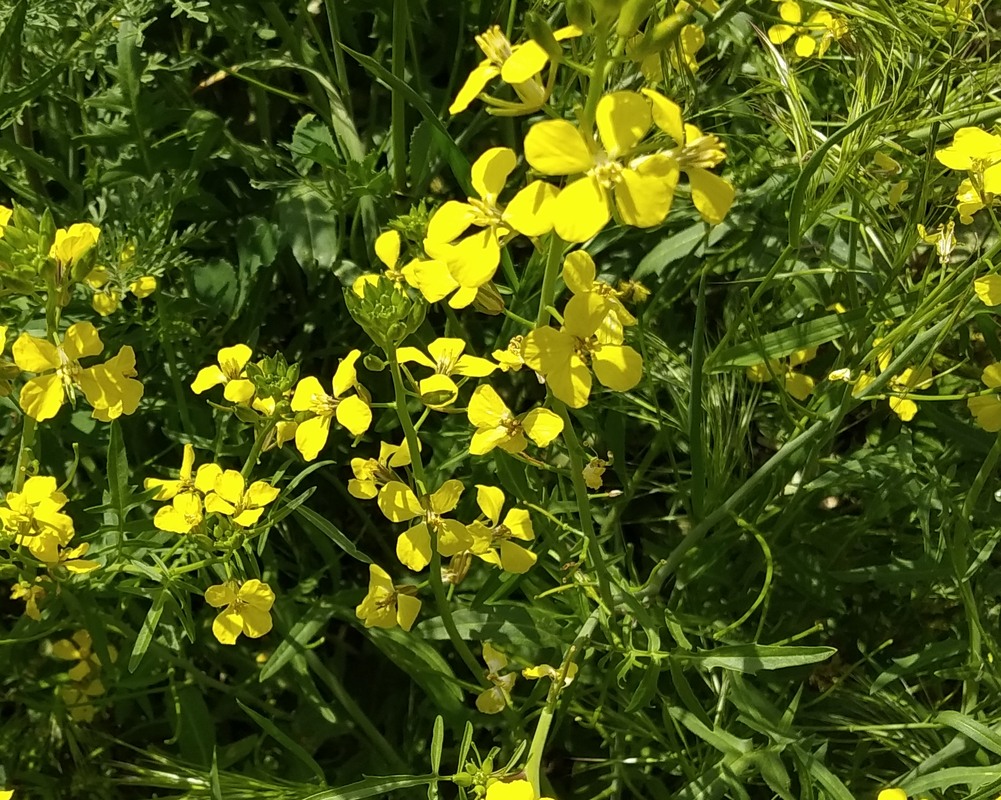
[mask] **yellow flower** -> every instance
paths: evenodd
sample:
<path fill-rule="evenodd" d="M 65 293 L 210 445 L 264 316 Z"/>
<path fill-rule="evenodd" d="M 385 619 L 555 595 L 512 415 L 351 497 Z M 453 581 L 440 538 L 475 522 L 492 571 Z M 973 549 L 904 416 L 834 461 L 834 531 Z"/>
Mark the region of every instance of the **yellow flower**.
<path fill-rule="evenodd" d="M 217 473 L 211 492 L 206 495 L 204 503 L 205 510 L 210 513 L 219 513 L 232 518 L 233 522 L 240 527 L 249 527 L 255 525 L 263 514 L 264 508 L 279 496 L 280 490 L 263 481 L 254 481 L 248 488 L 241 473 L 235 470 L 227 470 Z M 216 465 L 206 465 L 212 468 Z"/>
<path fill-rule="evenodd" d="M 60 687 L 59 692 L 60 697 L 66 707 L 72 720 L 79 722 L 92 722 L 98 710 L 89 700 L 105 693 L 105 688 L 99 678 L 66 686 Z"/>
<path fill-rule="evenodd" d="M 545 447 L 563 431 L 563 421 L 558 415 L 544 408 L 539 408 L 515 417 L 491 385 L 483 384 L 476 388 L 469 402 L 467 413 L 469 421 L 477 428 L 468 447 L 471 455 L 485 455 L 497 447 L 513 454 L 522 452 L 527 446 L 526 436 L 541 447 Z"/>
<path fill-rule="evenodd" d="M 87 630 L 83 629 L 73 634 L 71 638 L 57 641 L 52 645 L 52 655 L 58 659 L 79 662 L 66 672 L 71 680 L 79 682 L 94 678 L 100 673 L 101 663 L 92 646 L 92 638 Z M 114 647 L 108 646 L 108 654 L 112 661 L 116 660 L 117 653 Z"/>
<path fill-rule="evenodd" d="M 378 459 L 352 458 L 351 467 L 355 477 L 348 482 L 348 493 L 359 499 L 374 499 L 378 494 L 380 486 L 398 479 L 393 469 L 411 464 L 411 458 L 408 444 L 405 440 L 401 445 L 392 445 L 381 441 Z"/>
<path fill-rule="evenodd" d="M 133 295 L 139 299 L 144 299 L 153 293 L 157 287 L 157 280 L 155 276 L 146 275 L 132 281 L 128 285 L 128 289 Z"/>
<path fill-rule="evenodd" d="M 972 180 L 964 179 L 957 190 L 956 201 L 956 210 L 960 217 L 961 223 L 966 224 L 972 223 L 974 215 L 984 208 L 996 206 L 1001 200 L 1001 186 L 995 194 L 989 195 L 982 194 L 975 188 Z"/>
<path fill-rule="evenodd" d="M 242 583 L 230 580 L 225 583 L 209 587 L 204 594 L 206 602 L 214 608 L 224 608 L 213 621 L 212 631 L 219 642 L 225 645 L 234 645 L 241 633 L 250 638 L 259 638 L 267 634 L 273 627 L 270 612 L 276 597 L 269 585 L 255 578 Z"/>
<path fill-rule="evenodd" d="M 400 234 L 393 229 L 382 233 L 377 239 L 374 247 L 377 258 L 386 266 L 383 275 L 398 287 L 402 287 L 403 283 L 409 283 L 416 288 L 420 288 L 413 280 L 413 271 L 419 264 L 428 264 L 415 259 L 403 268 L 399 268 L 399 262 L 401 250 L 401 241 Z M 366 285 L 376 285 L 379 278 L 378 273 L 367 273 L 359 276 L 352 285 L 352 291 L 359 297 L 364 298 Z"/>
<path fill-rule="evenodd" d="M 907 800 L 908 797 L 906 792 L 899 788 L 889 788 L 880 791 L 877 797 L 877 800 Z"/>
<path fill-rule="evenodd" d="M 449 108 L 449 114 L 457 114 L 465 110 L 493 78 L 500 76 L 503 81 L 511 86 L 523 103 L 517 104 L 493 100 L 490 104 L 518 113 L 529 113 L 543 106 L 548 97 L 548 91 L 542 84 L 538 76 L 549 60 L 547 52 L 534 40 L 513 46 L 498 26 L 493 26 L 474 38 L 486 58 L 472 70 Z M 573 25 L 554 31 L 554 37 L 559 41 L 581 35 L 581 31 Z"/>
<path fill-rule="evenodd" d="M 159 508 L 154 518 L 154 525 L 160 530 L 177 533 L 188 533 L 203 520 L 203 512 L 201 495 L 213 491 L 216 479 L 222 474 L 221 468 L 214 464 L 205 464 L 199 467 L 197 473 L 194 472 L 195 453 L 191 444 L 185 444 L 178 480 L 147 478 L 144 483 L 144 488 L 148 490 L 156 488 L 157 492 L 153 499 L 171 504 Z"/>
<path fill-rule="evenodd" d="M 479 694 L 476 700 L 476 706 L 482 713 L 489 714 L 500 713 L 510 702 L 510 693 L 517 679 L 517 673 L 508 673 L 501 675 L 501 671 L 507 667 L 508 659 L 488 642 L 483 643 L 483 659 L 487 666 L 486 678 L 493 685 Z"/>
<path fill-rule="evenodd" d="M 12 586 L 10 595 L 11 599 L 24 601 L 26 605 L 24 614 L 35 621 L 41 620 L 41 611 L 38 604 L 40 600 L 46 596 L 47 592 L 46 588 L 39 584 L 33 584 L 26 581 L 20 581 Z"/>
<path fill-rule="evenodd" d="M 137 374 L 135 367 L 135 355 L 131 346 L 122 346 L 118 354 L 104 363 L 82 371 L 79 376 L 79 385 L 90 403 L 94 408 L 93 417 L 102 421 L 109 421 L 135 412 L 143 395 L 144 389 L 142 382 L 133 379 Z"/>
<path fill-rule="evenodd" d="M 526 668 L 521 671 L 524 678 L 531 680 L 535 680 L 543 678 L 547 678 L 553 681 L 561 680 L 561 668 L 556 668 L 546 664 Z M 572 661 L 567 668 L 566 673 L 562 678 L 563 687 L 569 686 L 575 678 L 579 670 L 578 665 Z"/>
<path fill-rule="evenodd" d="M 954 234 L 955 222 L 951 220 L 946 224 L 940 225 L 929 234 L 924 225 L 918 224 L 917 229 L 919 236 L 925 243 L 934 245 L 939 259 L 942 264 L 947 264 L 956 245 L 956 240 Z"/>
<path fill-rule="evenodd" d="M 593 293 L 605 299 L 609 307 L 609 312 L 620 325 L 626 327 L 635 325 L 638 321 L 625 307 L 620 298 L 620 293 L 606 282 L 597 280 L 597 268 L 592 258 L 586 251 L 578 250 L 567 255 L 564 261 L 562 273 L 565 284 L 574 295 Z"/>
<path fill-rule="evenodd" d="M 974 416 L 976 424 L 984 430 L 992 433 L 1001 431 L 1001 396 L 996 392 L 991 394 L 972 397 L 967 400 L 968 408 Z M 985 368 L 982 373 L 981 379 L 988 388 L 998 390 L 1001 386 L 1001 364 L 995 363 Z"/>
<path fill-rule="evenodd" d="M 613 391 L 625 392 L 637 385 L 642 376 L 642 359 L 634 349 L 623 344 L 622 332 L 605 324 L 609 314 L 609 306 L 605 299 L 593 293 L 573 296 L 565 306 L 563 327 L 559 330 L 549 326 L 535 329 L 525 337 L 522 354 L 527 365 L 544 376 L 554 396 L 573 408 L 580 408 L 587 404 L 592 385 L 591 368 L 601 384 Z"/>
<path fill-rule="evenodd" d="M 370 581 L 368 593 L 356 609 L 356 616 L 363 621 L 366 628 L 375 627 L 390 629 L 397 625 L 406 631 L 410 631 L 419 613 L 422 602 L 412 594 L 417 590 L 410 586 L 395 586 L 387 573 L 376 565 L 370 564 Z"/>
<path fill-rule="evenodd" d="M 295 412 L 306 412 L 312 416 L 298 423 L 295 433 L 295 445 L 306 461 L 314 460 L 327 441 L 332 417 L 334 418 L 354 436 L 361 436 L 372 423 L 372 413 L 362 387 L 358 382 L 355 364 L 362 353 L 356 348 L 340 361 L 332 380 L 333 395 L 327 394 L 316 377 L 307 377 L 298 382 L 291 401 L 291 409 Z M 342 398 L 352 388 L 356 389 L 356 393 Z"/>
<path fill-rule="evenodd" d="M 509 510 L 501 523 L 501 514 L 505 499 L 503 491 L 496 487 L 477 485 L 477 503 L 489 524 L 476 520 L 467 527 L 472 538 L 471 552 L 485 562 L 500 567 L 503 571 L 518 574 L 526 573 L 537 561 L 536 554 L 515 543 L 512 539 L 527 541 L 534 539 L 534 531 L 528 510 L 516 508 Z"/>
<path fill-rule="evenodd" d="M 188 533 L 200 524 L 204 518 L 202 500 L 199 495 L 191 492 L 184 492 L 173 497 L 169 504 L 158 509 L 153 521 L 156 528 L 163 531 L 183 534 Z"/>
<path fill-rule="evenodd" d="M 89 254 L 91 250 L 95 247 L 100 235 L 100 229 L 88 223 L 75 223 L 68 229 L 58 229 L 55 233 L 55 239 L 50 249 L 49 256 L 63 266 L 73 265 Z"/>
<path fill-rule="evenodd" d="M 933 377 L 932 370 L 928 367 L 916 368 L 907 368 L 889 380 L 890 389 L 898 394 L 888 396 L 888 403 L 891 410 L 904 422 L 912 421 L 918 410 L 918 406 L 914 400 L 903 395 L 912 394 L 915 390 L 927 388 L 931 384 Z M 857 396 L 875 380 L 870 374 L 862 373 L 857 377 L 852 393 Z M 880 352 L 877 358 L 880 370 L 885 370 L 892 357 L 892 352 L 887 349 Z M 874 344 L 878 345 L 880 340 L 876 340 Z"/>
<path fill-rule="evenodd" d="M 485 800 L 552 800 L 552 798 L 544 797 L 538 798 L 530 781 L 523 779 L 516 779 L 511 781 L 495 780 L 489 784 L 486 791 Z"/>
<path fill-rule="evenodd" d="M 218 363 L 201 369 L 190 387 L 197 395 L 220 384 L 224 385 L 224 396 L 227 401 L 241 404 L 249 402 L 255 392 L 254 384 L 246 378 L 245 366 L 251 358 L 252 352 L 247 345 L 239 344 L 223 348 L 218 351 Z"/>
<path fill-rule="evenodd" d="M 12 347 L 13 359 L 21 370 L 42 374 L 27 381 L 21 390 L 19 401 L 25 414 L 40 422 L 54 417 L 68 396 L 72 399 L 75 395 L 75 387 L 81 387 L 80 379 L 85 370 L 79 363 L 79 359 L 100 354 L 104 347 L 97 330 L 91 323 L 83 322 L 69 326 L 61 345 L 57 346 L 46 340 L 22 333 Z M 88 396 L 88 401 L 94 404 Z"/>
<path fill-rule="evenodd" d="M 108 316 L 120 307 L 121 301 L 121 294 L 117 287 L 111 284 L 111 276 L 107 268 L 103 266 L 95 266 L 83 280 L 86 284 L 95 290 L 91 301 L 93 309 L 103 316 Z"/>
<path fill-rule="evenodd" d="M 445 263 L 456 284 L 465 289 L 478 288 L 492 279 L 500 262 L 500 249 L 513 234 L 520 233 L 531 238 L 547 234 L 553 227 L 552 208 L 559 191 L 552 185 L 540 180 L 533 181 L 519 191 L 505 207 L 499 204 L 499 196 L 517 163 L 517 157 L 511 148 L 497 147 L 488 150 L 476 160 L 471 169 L 471 181 L 477 197 L 467 198 L 467 202 L 448 201 L 436 211 L 429 221 L 424 246 L 425 251 L 433 258 Z M 454 244 L 472 226 L 484 229 Z"/>
<path fill-rule="evenodd" d="M 695 24 L 687 24 L 682 28 L 678 38 L 677 47 L 670 50 L 669 55 L 672 66 L 676 69 L 680 69 L 682 65 L 693 73 L 698 72 L 699 64 L 697 58 L 697 53 L 705 43 L 705 34 L 701 27 Z M 718 13 L 720 8 L 716 0 L 693 0 L 692 3 L 682 0 L 675 5 L 674 14 L 692 13 L 693 4 L 700 7 L 707 13 L 711 15 Z"/>
<path fill-rule="evenodd" d="M 521 353 L 524 337 L 519 335 L 512 338 L 506 348 L 502 350 L 494 350 L 492 354 L 493 359 L 497 362 L 499 367 L 503 372 L 514 371 L 519 371 L 524 364 Z"/>
<path fill-rule="evenodd" d="M 34 476 L 28 478 L 21 492 L 9 492 L 4 499 L 5 506 L 0 506 L 0 518 L 5 532 L 14 536 L 18 545 L 24 546 L 37 558 L 47 564 L 58 563 L 58 548 L 69 544 L 74 534 L 73 519 L 60 511 L 69 499 L 57 489 L 56 478 L 49 476 Z"/>
<path fill-rule="evenodd" d="M 440 410 L 454 403 L 458 393 L 458 387 L 451 376 L 456 375 L 468 377 L 486 377 L 496 369 L 496 365 L 485 359 L 463 354 L 466 344 L 465 340 L 454 338 L 439 338 L 427 345 L 430 358 L 415 347 L 400 347 L 396 353 L 400 363 L 415 363 L 434 370 L 434 375 L 419 381 L 418 387 L 422 400 L 428 407 Z"/>
<path fill-rule="evenodd" d="M 7 206 L 0 205 L 0 239 L 4 238 L 5 229 L 8 225 L 13 214 L 13 210 Z M 2 800 L 1 796 L 0 800 Z"/>
<path fill-rule="evenodd" d="M 592 457 L 582 469 L 582 476 L 587 487 L 593 491 L 597 491 L 601 489 L 603 484 L 603 475 L 610 462 L 597 457 Z"/>
<path fill-rule="evenodd" d="M 144 482 L 144 487 L 147 491 L 156 487 L 157 493 L 153 498 L 159 501 L 168 501 L 180 493 L 195 491 L 195 484 L 193 470 L 195 459 L 195 452 L 192 444 L 184 444 L 182 462 L 178 479 L 169 479 L 147 478 Z"/>
<path fill-rule="evenodd" d="M 70 573 L 77 574 L 86 574 L 100 568 L 100 564 L 98 562 L 82 558 L 86 554 L 89 549 L 89 544 L 82 543 L 74 548 L 60 550 L 57 557 L 58 565 L 67 569 Z"/>
<path fill-rule="evenodd" d="M 468 549 L 471 543 L 471 537 L 466 526 L 455 520 L 444 518 L 457 506 L 463 490 L 462 482 L 456 480 L 448 480 L 431 495 L 418 498 L 407 485 L 399 481 L 390 481 L 379 492 L 378 507 L 391 522 L 405 522 L 416 519 L 421 520 L 397 538 L 396 554 L 400 562 L 416 573 L 421 570 L 431 561 L 432 541 L 439 554 L 448 558 Z"/>
<path fill-rule="evenodd" d="M 797 56 L 805 58 L 815 55 L 820 57 L 824 56 L 832 41 L 839 39 L 847 32 L 847 27 L 842 19 L 824 10 L 816 11 L 804 24 L 802 7 L 798 1 L 788 0 L 781 4 L 779 11 L 783 23 L 772 26 L 768 32 L 769 40 L 774 44 L 779 45 L 783 44 L 795 35 L 796 39 L 794 48 Z"/>
<path fill-rule="evenodd" d="M 751 381 L 761 383 L 775 378 L 791 396 L 802 402 L 811 394 L 815 386 L 815 382 L 812 377 L 795 371 L 796 367 L 808 362 L 816 356 L 817 348 L 803 348 L 792 353 L 787 360 L 771 359 L 767 362 L 748 367 L 746 373 Z"/>
<path fill-rule="evenodd" d="M 949 146 L 935 151 L 935 158 L 947 168 L 960 171 L 966 171 L 982 177 L 985 182 L 1001 181 L 1001 136 L 995 135 L 975 127 L 965 127 L 958 130 Z M 988 181 L 988 173 L 992 177 Z M 991 170 L 994 166 L 1000 168 Z"/>

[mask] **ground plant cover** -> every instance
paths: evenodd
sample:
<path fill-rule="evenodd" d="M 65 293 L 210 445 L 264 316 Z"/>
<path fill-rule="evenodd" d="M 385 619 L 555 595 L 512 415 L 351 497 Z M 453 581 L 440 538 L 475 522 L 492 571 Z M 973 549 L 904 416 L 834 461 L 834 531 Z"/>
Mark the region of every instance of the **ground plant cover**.
<path fill-rule="evenodd" d="M 0 800 L 72 798 L 594 800 L 902 800 L 1001 797 L 1001 332 L 1001 1 L 980 0 L 0 0 Z"/>

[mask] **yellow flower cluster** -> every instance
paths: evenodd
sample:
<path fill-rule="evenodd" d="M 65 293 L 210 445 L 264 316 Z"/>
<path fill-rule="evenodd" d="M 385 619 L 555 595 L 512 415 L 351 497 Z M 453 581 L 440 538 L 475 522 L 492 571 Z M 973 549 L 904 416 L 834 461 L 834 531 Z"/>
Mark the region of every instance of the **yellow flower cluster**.
<path fill-rule="evenodd" d="M 847 32 L 847 25 L 844 19 L 824 9 L 815 11 L 808 19 L 804 20 L 803 5 L 795 0 L 784 0 L 779 7 L 779 12 L 782 22 L 770 27 L 768 31 L 769 40 L 774 44 L 781 45 L 794 38 L 794 53 L 801 58 L 823 57 L 833 42 L 843 37 Z"/>
<path fill-rule="evenodd" d="M 268 584 L 256 579 L 243 582 L 233 580 L 211 586 L 206 591 L 204 595 L 206 601 L 211 607 L 224 609 L 215 617 L 212 626 L 212 633 L 221 644 L 228 645 L 235 644 L 241 633 L 249 638 L 259 638 L 267 634 L 272 628 L 271 609 L 275 599 L 274 593 Z"/>
<path fill-rule="evenodd" d="M 80 722 L 91 722 L 98 711 L 92 702 L 93 698 L 103 695 L 106 690 L 101 679 L 102 663 L 94 651 L 91 634 L 86 630 L 79 630 L 68 639 L 59 640 L 53 643 L 51 652 L 53 656 L 62 660 L 78 662 L 66 672 L 71 683 L 59 688 L 59 694 L 72 720 Z M 108 646 L 108 655 L 112 661 L 116 660 L 117 653 L 114 647 Z"/>

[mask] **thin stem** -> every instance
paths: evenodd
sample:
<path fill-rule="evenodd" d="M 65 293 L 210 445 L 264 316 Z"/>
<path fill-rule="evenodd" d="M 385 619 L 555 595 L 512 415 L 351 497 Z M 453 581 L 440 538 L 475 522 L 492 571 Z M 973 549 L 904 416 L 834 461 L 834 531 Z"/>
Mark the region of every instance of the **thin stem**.
<path fill-rule="evenodd" d="M 405 99 L 400 91 L 393 90 L 391 101 L 391 121 L 394 189 L 400 193 L 405 192 L 407 185 L 407 161 L 406 157 L 407 145 L 405 122 Z M 405 66 L 407 47 L 408 13 L 408 0 L 394 0 L 391 65 L 392 73 L 399 81 L 405 82 Z"/>
<path fill-rule="evenodd" d="M 554 232 L 550 234 L 549 249 L 547 255 L 538 311 L 536 319 L 536 327 L 541 327 L 548 322 L 559 271 L 559 265 L 562 257 L 564 241 Z"/>
<path fill-rule="evenodd" d="M 254 443 L 241 471 L 242 476 L 245 480 L 249 478 L 253 469 L 256 464 L 267 438 L 278 422 L 278 417 L 276 413 L 268 419 L 267 424 L 262 428 L 256 432 Z"/>
<path fill-rule="evenodd" d="M 451 612 L 441 573 L 441 558 L 437 544 L 437 532 L 429 525 L 435 537 L 432 548 L 429 580 L 433 591 L 440 616 L 453 647 L 471 672 L 477 684 L 487 686 L 484 669 L 478 662 L 458 630 Z M 428 483 L 421 459 L 417 432 L 406 405 L 406 395 L 401 371 L 395 347 L 390 346 L 386 352 L 392 376 L 396 401 L 397 415 L 404 430 L 405 437 L 411 458 L 411 468 L 418 489 L 418 493 L 422 498 L 429 494 Z"/>
<path fill-rule="evenodd" d="M 31 457 L 31 447 L 33 443 L 36 427 L 36 421 L 25 413 L 23 420 L 23 427 L 17 456 L 13 487 L 13 492 L 21 492 L 27 476 L 28 461 Z"/>

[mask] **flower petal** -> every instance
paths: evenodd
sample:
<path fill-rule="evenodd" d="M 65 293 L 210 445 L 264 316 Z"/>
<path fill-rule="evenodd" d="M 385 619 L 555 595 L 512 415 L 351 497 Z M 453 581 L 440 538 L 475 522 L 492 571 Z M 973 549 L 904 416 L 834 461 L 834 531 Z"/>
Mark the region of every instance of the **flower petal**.
<path fill-rule="evenodd" d="M 104 348 L 95 325 L 88 322 L 80 322 L 70 326 L 66 332 L 63 342 L 63 350 L 71 360 L 76 361 L 81 358 L 100 354 Z"/>
<path fill-rule="evenodd" d="M 647 133 L 652 123 L 650 103 L 639 93 L 628 91 L 620 91 L 603 95 L 597 104 L 595 120 L 599 135 L 606 151 L 610 157 L 616 158 L 631 151 Z"/>
<path fill-rule="evenodd" d="M 616 345 L 599 347 L 592 355 L 592 366 L 599 381 L 606 387 L 614 391 L 622 392 L 629 391 L 637 385 L 642 377 L 643 366 L 641 356 L 630 346 Z"/>
<path fill-rule="evenodd" d="M 295 435 L 295 445 L 306 461 L 311 461 L 316 459 L 320 451 L 325 445 L 329 435 L 330 417 L 325 415 L 312 417 L 300 423 L 297 427 Z"/>
<path fill-rule="evenodd" d="M 501 68 L 501 79 L 510 85 L 526 82 L 540 73 L 550 58 L 545 50 L 534 39 L 512 47 L 512 53 L 504 62 Z"/>
<path fill-rule="evenodd" d="M 212 632 L 220 643 L 226 645 L 233 645 L 244 630 L 244 620 L 241 614 L 230 605 L 217 615 L 212 626 Z"/>
<path fill-rule="evenodd" d="M 418 385 L 422 402 L 430 408 L 438 410 L 443 409 L 455 402 L 458 395 L 458 388 L 450 376 L 435 373 L 428 378 L 421 380 Z"/>
<path fill-rule="evenodd" d="M 200 394 L 207 390 L 216 386 L 227 382 L 227 377 L 217 365 L 211 365 L 200 369 L 190 387 L 194 393 Z"/>
<path fill-rule="evenodd" d="M 46 340 L 34 337 L 26 333 L 22 333 L 12 346 L 12 355 L 17 366 L 22 370 L 29 372 L 40 373 L 56 369 L 61 365 L 61 358 L 57 347 Z"/>
<path fill-rule="evenodd" d="M 467 416 L 471 424 L 478 428 L 492 428 L 511 416 L 510 410 L 493 387 L 488 384 L 481 384 L 474 390 L 467 407 Z"/>
<path fill-rule="evenodd" d="M 726 180 L 706 170 L 699 168 L 690 167 L 685 170 L 690 182 L 693 202 L 703 219 L 710 224 L 718 224 L 722 222 L 729 210 L 733 202 L 735 194 L 734 187 Z"/>
<path fill-rule="evenodd" d="M 420 611 L 422 603 L 419 599 L 411 595 L 405 594 L 397 594 L 397 615 L 396 620 L 399 626 L 404 630 L 409 632 L 413 626 Z"/>
<path fill-rule="evenodd" d="M 426 236 L 426 243 L 451 243 L 465 232 L 477 217 L 477 212 L 473 207 L 466 203 L 450 200 L 437 209 L 429 221 Z"/>
<path fill-rule="evenodd" d="M 673 159 L 662 157 L 656 160 L 661 162 L 669 175 L 673 164 L 673 182 L 655 173 L 644 174 L 632 169 L 624 169 L 621 174 L 621 182 L 616 185 L 613 191 L 617 209 L 624 223 L 633 227 L 647 228 L 659 225 L 667 216 L 670 210 L 678 174 L 676 164 Z"/>
<path fill-rule="evenodd" d="M 556 439 L 563 430 L 564 426 L 563 420 L 556 414 L 548 409 L 538 408 L 527 413 L 522 420 L 522 426 L 526 434 L 537 445 L 541 447 L 546 446 Z"/>
<path fill-rule="evenodd" d="M 971 397 L 967 401 L 968 407 L 975 417 L 976 424 L 984 430 L 993 433 L 1001 431 L 1001 400 L 996 395 Z"/>
<path fill-rule="evenodd" d="M 267 611 L 272 607 L 275 600 L 275 594 L 268 584 L 256 579 L 251 579 L 242 584 L 238 592 L 238 599 L 257 608 Z"/>
<path fill-rule="evenodd" d="M 528 571 L 537 562 L 537 555 L 523 547 L 511 541 L 503 540 L 499 543 L 500 565 L 505 572 L 516 574 L 522 574 Z"/>
<path fill-rule="evenodd" d="M 590 255 L 584 250 L 577 250 L 568 254 L 563 262 L 562 275 L 564 282 L 573 295 L 591 292 L 597 275 L 595 263 Z"/>
<path fill-rule="evenodd" d="M 509 176 L 517 164 L 517 157 L 512 149 L 505 147 L 496 147 L 487 150 L 473 163 L 471 170 L 471 183 L 480 198 L 484 200 L 494 200 L 503 190 Z M 428 237 L 433 238 L 430 233 L 430 224 Z M 459 234 L 451 238 L 456 238 Z"/>
<path fill-rule="evenodd" d="M 21 389 L 19 396 L 19 404 L 26 415 L 39 422 L 52 418 L 57 414 L 64 400 L 64 392 L 62 382 L 55 372 L 29 379 Z"/>
<path fill-rule="evenodd" d="M 213 607 L 222 607 L 233 603 L 237 600 L 237 595 L 233 585 L 230 581 L 226 583 L 210 586 L 206 591 L 204 595 L 206 602 Z"/>
<path fill-rule="evenodd" d="M 252 351 L 246 344 L 238 344 L 233 346 L 221 348 L 218 352 L 218 363 L 221 369 L 230 377 L 236 377 L 240 375 L 252 356 Z"/>
<path fill-rule="evenodd" d="M 786 24 L 777 24 L 770 27 L 768 31 L 768 38 L 771 43 L 777 45 L 782 45 L 792 37 L 796 32 L 796 28 Z"/>
<path fill-rule="evenodd" d="M 611 217 L 606 191 L 594 176 L 585 176 L 564 188 L 554 202 L 554 226 L 557 233 L 561 238 L 569 242 L 584 242 L 590 239 L 603 229 Z"/>
<path fill-rule="evenodd" d="M 339 398 L 351 388 L 356 386 L 358 382 L 357 379 L 356 362 L 361 355 L 360 349 L 353 349 L 340 361 L 333 377 L 332 387 L 335 398 Z"/>
<path fill-rule="evenodd" d="M 424 510 L 413 491 L 406 485 L 399 481 L 391 481 L 381 489 L 378 499 L 378 506 L 385 516 L 392 522 L 403 522 L 423 514 Z"/>
<path fill-rule="evenodd" d="M 683 114 L 679 105 L 660 93 L 650 89 L 643 89 L 642 93 L 650 100 L 653 122 L 662 130 L 672 137 L 677 145 L 681 145 L 685 143 Z"/>
<path fill-rule="evenodd" d="M 529 237 L 537 237 L 548 233 L 552 228 L 555 209 L 554 203 L 560 191 L 553 185 L 541 180 L 537 180 L 530 183 L 516 194 L 507 205 L 502 216 L 503 220 L 519 233 Z"/>
<path fill-rule="evenodd" d="M 526 160 L 533 168 L 546 175 L 571 175 L 585 172 L 594 166 L 593 156 L 584 138 L 575 126 L 564 120 L 548 120 L 533 125 L 525 137 L 524 146 Z"/>
<path fill-rule="evenodd" d="M 377 239 L 374 246 L 376 255 L 383 264 L 388 268 L 394 268 L 399 259 L 401 248 L 401 243 L 400 234 L 394 230 L 390 230 L 382 233 Z"/>
<path fill-rule="evenodd" d="M 491 526 L 495 526 L 499 523 L 505 499 L 503 491 L 497 487 L 477 484 L 477 505 L 490 522 Z"/>
<path fill-rule="evenodd" d="M 449 519 L 443 519 L 436 526 L 437 539 L 436 544 L 438 552 L 443 556 L 450 557 L 458 554 L 468 549 L 472 543 L 472 538 L 466 526 L 457 520 Z"/>
<path fill-rule="evenodd" d="M 430 505 L 432 510 L 438 514 L 446 514 L 454 510 L 458 503 L 464 488 L 463 483 L 456 479 L 451 479 L 443 483 L 433 494 L 430 499 Z"/>
<path fill-rule="evenodd" d="M 371 425 L 373 416 L 370 406 L 358 395 L 351 395 L 340 402 L 335 410 L 336 420 L 354 436 L 360 436 L 365 433 Z"/>
<path fill-rule="evenodd" d="M 426 524 L 421 523 L 406 531 L 398 537 L 396 548 L 397 557 L 403 565 L 415 572 L 421 572 L 430 562 L 432 553 L 430 535 Z"/>
<path fill-rule="evenodd" d="M 467 108 L 477 95 L 481 93 L 491 79 L 500 74 L 500 70 L 488 60 L 483 61 L 473 69 L 448 110 L 450 114 L 458 114 Z"/>
<path fill-rule="evenodd" d="M 256 391 L 252 381 L 245 379 L 235 379 L 227 382 L 224 389 L 224 398 L 230 402 L 239 403 L 247 403 L 252 399 Z"/>

